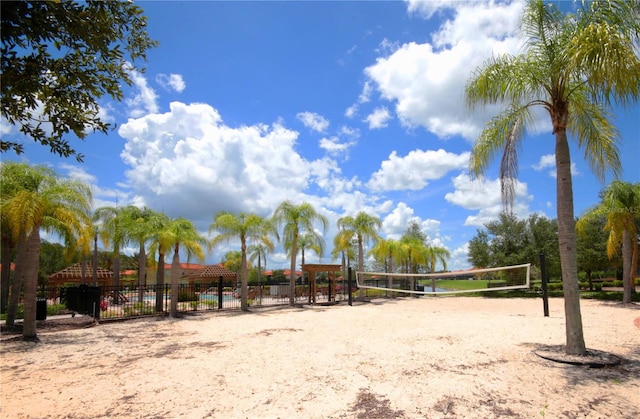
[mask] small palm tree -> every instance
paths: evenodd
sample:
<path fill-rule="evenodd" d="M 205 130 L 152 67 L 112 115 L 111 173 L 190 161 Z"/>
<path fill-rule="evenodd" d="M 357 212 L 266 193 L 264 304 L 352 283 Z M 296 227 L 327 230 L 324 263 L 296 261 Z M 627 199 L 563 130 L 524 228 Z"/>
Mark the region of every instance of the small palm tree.
<path fill-rule="evenodd" d="M 619 181 L 613 181 L 604 191 L 602 195 L 602 202 L 578 220 L 576 227 L 579 231 L 585 229 L 585 224 L 602 216 L 606 217 L 606 223 L 604 229 L 609 232 L 607 243 L 607 253 L 609 258 L 613 258 L 621 246 L 622 248 L 623 274 L 623 303 L 631 303 L 632 297 L 635 287 L 635 273 L 637 269 L 638 256 L 637 229 L 637 222 L 640 217 L 640 184 L 635 184 Z"/>
<path fill-rule="evenodd" d="M 248 241 L 260 241 L 271 234 L 275 234 L 275 230 L 270 222 L 256 214 L 247 214 L 242 212 L 237 215 L 227 212 L 221 212 L 216 215 L 214 222 L 210 225 L 209 232 L 217 231 L 218 235 L 211 240 L 210 246 L 214 246 L 223 241 L 228 241 L 234 239 L 240 239 L 241 255 L 240 278 L 241 286 L 241 310 L 248 311 L 248 288 L 247 247 Z"/>
<path fill-rule="evenodd" d="M 384 263 L 386 273 L 392 273 L 394 269 L 394 256 L 401 251 L 400 247 L 400 243 L 396 240 L 390 238 L 386 239 L 379 239 L 374 245 L 370 251 L 370 253 L 375 259 Z M 393 283 L 393 276 L 388 276 L 387 288 L 392 289 Z M 387 296 L 391 297 L 393 292 L 388 291 Z"/>
<path fill-rule="evenodd" d="M 438 246 L 428 245 L 426 248 L 426 253 L 428 268 L 429 272 L 434 273 L 436 269 L 437 262 L 441 263 L 445 272 L 447 268 L 447 258 L 451 257 L 450 252 L 446 248 Z"/>
<path fill-rule="evenodd" d="M 398 250 L 396 253 L 398 260 L 405 268 L 405 273 L 417 273 L 419 265 L 426 265 L 427 261 L 427 247 L 422 240 L 412 236 L 404 235 L 399 242 Z M 410 277 L 410 289 L 415 291 L 415 277 Z"/>
<path fill-rule="evenodd" d="M 289 201 L 285 201 L 278 206 L 274 213 L 273 218 L 274 225 L 283 227 L 283 232 L 284 248 L 289 249 L 291 261 L 290 268 L 291 272 L 290 281 L 289 302 L 292 307 L 295 303 L 296 259 L 298 248 L 298 242 L 300 234 L 306 232 L 315 233 L 314 224 L 317 222 L 321 223 L 323 228 L 323 234 L 326 229 L 328 224 L 327 218 L 315 210 L 311 204 L 305 202 L 299 205 L 295 205 Z"/>
<path fill-rule="evenodd" d="M 70 245 L 75 244 L 76 240 L 83 235 L 90 225 L 89 214 L 92 198 L 89 186 L 79 181 L 59 178 L 54 172 L 43 166 L 30 167 L 25 165 L 20 176 L 13 179 L 2 179 L 2 183 L 10 182 L 15 184 L 14 194 L 10 197 L 3 197 L 1 210 L 12 229 L 12 236 L 19 238 L 17 260 L 16 264 L 17 284 L 24 283 L 24 309 L 23 338 L 28 339 L 36 339 L 36 298 L 40 248 L 40 229 L 58 234 Z M 12 292 L 19 292 L 19 288 L 14 288 Z"/>
<path fill-rule="evenodd" d="M 266 235 L 260 242 L 252 245 L 249 245 L 247 249 L 249 260 L 254 263 L 255 263 L 257 259 L 257 268 L 258 286 L 260 293 L 260 298 L 262 297 L 261 278 L 263 268 L 266 269 L 267 263 L 266 257 L 267 253 L 273 252 L 275 248 L 273 243 Z M 265 261 L 263 266 L 262 261 Z"/>
<path fill-rule="evenodd" d="M 513 203 L 518 167 L 517 157 L 528 127 L 535 124 L 533 109 L 541 106 L 549 115 L 555 138 L 558 236 L 565 303 L 566 333 L 566 353 L 572 355 L 586 355 L 580 308 L 576 255 L 576 243 L 569 135 L 573 137 L 598 177 L 603 181 L 608 170 L 617 177 L 621 170 L 617 145 L 618 133 L 612 123 L 611 102 L 624 106 L 635 103 L 640 96 L 640 58 L 637 53 L 640 31 L 640 2 L 620 0 L 584 2 L 577 14 L 563 14 L 555 4 L 547 4 L 542 0 L 531 0 L 526 4 L 521 23 L 525 50 L 519 55 L 504 55 L 492 58 L 474 72 L 466 86 L 466 97 L 470 108 L 489 104 L 506 104 L 506 109 L 488 123 L 473 148 L 469 169 L 474 176 L 482 175 L 497 153 L 503 153 L 500 167 L 503 201 L 509 211 Z"/>

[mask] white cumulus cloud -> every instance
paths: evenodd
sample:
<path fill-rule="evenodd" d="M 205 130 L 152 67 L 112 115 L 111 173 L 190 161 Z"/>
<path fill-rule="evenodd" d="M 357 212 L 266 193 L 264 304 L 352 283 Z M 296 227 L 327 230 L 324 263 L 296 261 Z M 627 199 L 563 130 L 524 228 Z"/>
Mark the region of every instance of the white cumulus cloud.
<path fill-rule="evenodd" d="M 126 102 L 129 108 L 129 117 L 137 118 L 147 114 L 157 113 L 159 109 L 157 102 L 158 97 L 153 88 L 149 87 L 147 80 L 142 74 L 134 70 L 130 70 L 130 76 L 137 93 L 132 97 L 127 99 Z"/>
<path fill-rule="evenodd" d="M 419 190 L 425 187 L 429 180 L 439 179 L 452 170 L 460 170 L 468 167 L 469 157 L 469 152 L 457 154 L 440 149 L 438 150 L 413 150 L 403 157 L 397 155 L 396 151 L 392 152 L 387 160 L 383 161 L 379 170 L 373 174 L 367 185 L 374 191 L 405 190 Z"/>
<path fill-rule="evenodd" d="M 369 124 L 369 129 L 378 129 L 383 128 L 388 126 L 388 122 L 392 117 L 389 111 L 386 107 L 382 106 L 383 107 L 378 107 L 370 114 L 363 120 Z"/>
<path fill-rule="evenodd" d="M 400 46 L 389 55 L 377 59 L 376 63 L 364 69 L 365 75 L 379 92 L 382 98 L 395 104 L 395 112 L 402 125 L 411 128 L 421 126 L 442 138 L 459 135 L 469 140 L 475 139 L 486 122 L 499 111 L 499 107 L 488 107 L 484 110 L 470 113 L 466 109 L 464 103 L 464 87 L 473 70 L 493 55 L 518 52 L 517 24 L 522 10 L 522 2 L 503 3 L 483 1 L 466 2 L 454 1 L 439 2 L 431 1 L 415 1 L 408 4 L 408 10 L 428 18 L 440 9 L 447 8 L 452 16 L 433 33 L 430 42 L 424 43 L 409 42 Z"/>
<path fill-rule="evenodd" d="M 477 213 L 466 218 L 464 225 L 471 226 L 483 226 L 487 223 L 496 219 L 503 210 L 500 179 L 489 180 L 484 178 L 473 180 L 466 174 L 460 174 L 452 179 L 455 190 L 445 195 L 445 200 L 453 204 L 471 211 L 477 211 Z M 515 187 L 515 198 L 513 207 L 513 211 L 515 215 L 521 218 L 526 218 L 529 214 L 529 203 L 533 198 L 528 192 L 527 183 L 518 182 Z"/>
<path fill-rule="evenodd" d="M 320 133 L 325 132 L 329 125 L 329 121 L 325 118 L 317 113 L 309 112 L 301 112 L 296 115 L 297 119 L 301 121 L 306 127 L 312 130 Z"/>
<path fill-rule="evenodd" d="M 232 127 L 225 125 L 218 111 L 207 104 L 171 102 L 169 112 L 131 119 L 120 127 L 118 132 L 126 141 L 121 157 L 130 168 L 126 174 L 132 187 L 148 206 L 161 209 L 168 214 L 183 215 L 195 221 L 211 221 L 214 214 L 220 210 L 255 212 L 266 215 L 285 199 L 302 200 L 309 185 L 322 176 L 328 177 L 338 170 L 333 164 L 305 160 L 294 149 L 299 134 L 279 123 Z"/>
<path fill-rule="evenodd" d="M 181 93 L 186 88 L 186 84 L 183 79 L 182 75 L 172 73 L 168 75 L 164 74 L 159 74 L 156 76 L 156 80 L 161 86 L 167 90 L 172 90 Z"/>

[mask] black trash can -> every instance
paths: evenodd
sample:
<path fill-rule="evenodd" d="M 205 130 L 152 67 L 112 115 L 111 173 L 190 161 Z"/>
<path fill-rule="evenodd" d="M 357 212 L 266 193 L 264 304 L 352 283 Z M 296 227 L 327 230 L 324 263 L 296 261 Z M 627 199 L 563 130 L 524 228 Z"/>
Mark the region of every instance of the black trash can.
<path fill-rule="evenodd" d="M 36 303 L 36 320 L 46 320 L 47 314 L 47 303 L 45 299 L 38 299 Z"/>

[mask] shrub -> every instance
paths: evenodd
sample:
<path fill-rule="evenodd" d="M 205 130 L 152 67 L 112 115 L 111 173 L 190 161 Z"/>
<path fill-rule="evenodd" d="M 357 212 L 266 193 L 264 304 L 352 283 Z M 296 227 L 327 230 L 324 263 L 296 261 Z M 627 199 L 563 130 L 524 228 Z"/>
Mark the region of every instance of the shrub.
<path fill-rule="evenodd" d="M 563 288 L 563 284 L 560 282 L 554 282 L 548 284 L 548 291 L 561 291 Z"/>
<path fill-rule="evenodd" d="M 178 302 L 183 302 L 198 301 L 198 297 L 195 293 L 194 291 L 189 290 L 187 291 L 181 291 L 178 296 Z"/>
<path fill-rule="evenodd" d="M 57 315 L 61 314 L 65 314 L 69 313 L 69 310 L 67 309 L 65 304 L 47 304 L 47 316 Z"/>
<path fill-rule="evenodd" d="M 136 316 L 146 314 L 151 314 L 153 309 L 151 306 L 144 303 L 137 302 L 130 306 L 124 307 L 123 311 L 125 316 L 129 317 L 130 316 Z"/>

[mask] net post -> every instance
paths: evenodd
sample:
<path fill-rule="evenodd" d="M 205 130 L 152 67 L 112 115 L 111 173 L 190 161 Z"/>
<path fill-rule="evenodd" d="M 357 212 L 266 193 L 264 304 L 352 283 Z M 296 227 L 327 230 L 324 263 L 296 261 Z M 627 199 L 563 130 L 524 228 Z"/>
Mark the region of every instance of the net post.
<path fill-rule="evenodd" d="M 539 255 L 540 259 L 540 264 L 542 284 L 542 291 L 543 305 L 544 317 L 549 317 L 548 293 L 548 282 L 546 268 L 546 264 L 545 253 L 541 252 Z"/>
<path fill-rule="evenodd" d="M 348 287 L 348 305 L 352 307 L 352 269 L 350 266 L 348 269 L 348 281 L 347 279 Z"/>
<path fill-rule="evenodd" d="M 221 310 L 223 309 L 223 275 L 219 276 L 218 289 L 218 309 Z"/>

